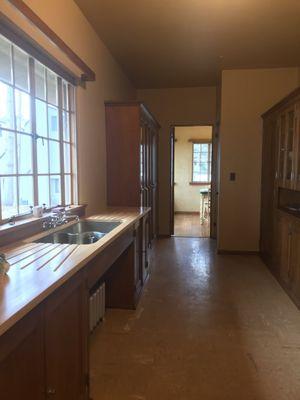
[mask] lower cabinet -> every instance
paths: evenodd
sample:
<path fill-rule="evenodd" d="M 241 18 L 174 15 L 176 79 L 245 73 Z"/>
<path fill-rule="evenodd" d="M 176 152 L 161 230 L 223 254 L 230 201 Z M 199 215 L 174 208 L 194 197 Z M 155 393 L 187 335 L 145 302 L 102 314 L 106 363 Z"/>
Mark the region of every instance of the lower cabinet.
<path fill-rule="evenodd" d="M 36 309 L 31 312 L 14 326 L 0 338 L 0 374 L 1 400 L 43 400 L 47 399 L 60 400 L 88 400 L 88 336 L 87 313 L 83 311 L 87 309 L 87 295 L 81 273 L 79 273 L 55 292 Z"/>
<path fill-rule="evenodd" d="M 49 399 L 62 400 L 80 400 L 87 399 L 88 391 L 88 294 L 82 274 L 78 274 L 62 287 L 57 290 L 53 295 L 49 297 L 45 305 L 45 355 L 46 377 L 46 394 Z"/>
<path fill-rule="evenodd" d="M 44 351 L 43 325 L 42 321 L 43 315 L 41 307 L 38 307 L 7 332 L 0 337 L 0 387 L 1 392 L 0 396 L 1 400 L 43 400 L 46 398 L 45 393 L 45 374 Z"/>
<path fill-rule="evenodd" d="M 296 218 L 284 213 L 278 213 L 275 234 L 277 241 L 276 251 L 274 263 L 275 264 L 277 276 L 284 287 L 298 305 L 300 305 L 300 221 Z"/>
<path fill-rule="evenodd" d="M 106 298 L 108 307 L 135 308 L 141 292 L 143 284 L 149 273 L 148 251 L 149 247 L 149 220 L 148 216 L 141 219 L 134 228 L 129 229 L 116 239 L 102 252 L 87 264 L 85 268 L 80 271 L 50 295 L 38 306 L 4 334 L 0 338 L 0 400 L 89 400 L 89 364 L 88 360 L 89 326 L 89 290 L 101 279 L 106 281 Z"/>
<path fill-rule="evenodd" d="M 277 224 L 276 228 L 277 234 L 276 240 L 277 238 L 276 255 L 275 260 L 277 273 L 282 281 L 285 285 L 289 285 L 290 278 L 289 273 L 290 275 L 290 252 L 291 248 L 292 226 L 292 222 L 290 217 L 283 214 L 279 214 L 277 218 Z"/>

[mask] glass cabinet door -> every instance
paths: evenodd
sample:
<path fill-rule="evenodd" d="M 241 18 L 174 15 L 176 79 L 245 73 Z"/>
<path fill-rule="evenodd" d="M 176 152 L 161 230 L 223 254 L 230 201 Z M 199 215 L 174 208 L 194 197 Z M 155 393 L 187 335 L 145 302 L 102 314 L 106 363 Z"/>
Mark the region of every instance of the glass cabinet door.
<path fill-rule="evenodd" d="M 285 155 L 286 135 L 286 122 L 285 113 L 280 116 L 278 129 L 279 131 L 279 144 L 278 165 L 278 176 L 279 184 L 281 184 L 284 178 L 284 173 Z"/>
<path fill-rule="evenodd" d="M 293 170 L 294 148 L 294 131 L 295 113 L 293 109 L 287 112 L 287 123 L 286 152 L 286 158 L 285 175 L 285 179 L 286 183 L 290 188 L 290 184 L 293 179 Z"/>
<path fill-rule="evenodd" d="M 140 204 L 143 208 L 144 204 L 144 188 L 145 176 L 144 157 L 144 139 L 145 135 L 144 128 L 145 127 L 141 126 L 140 131 L 140 184 L 141 202 Z"/>
<path fill-rule="evenodd" d="M 278 186 L 286 188 L 291 189 L 295 187 L 296 178 L 294 173 L 296 164 L 297 145 L 295 129 L 296 124 L 295 119 L 296 115 L 294 106 L 285 111 L 279 116 L 278 125 L 278 172 L 277 176 L 278 180 Z"/>
<path fill-rule="evenodd" d="M 296 148 L 297 148 L 295 156 L 295 185 L 296 190 L 300 190 L 300 124 L 299 126 L 300 121 L 299 116 L 300 108 L 300 104 L 297 104 L 295 110 L 295 136 Z"/>

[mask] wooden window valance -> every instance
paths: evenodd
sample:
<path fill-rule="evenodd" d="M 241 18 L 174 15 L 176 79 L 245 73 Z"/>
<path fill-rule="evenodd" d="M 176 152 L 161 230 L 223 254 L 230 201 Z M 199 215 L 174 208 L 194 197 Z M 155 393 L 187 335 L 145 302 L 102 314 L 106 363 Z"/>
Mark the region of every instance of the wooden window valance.
<path fill-rule="evenodd" d="M 0 33 L 5 36 L 28 53 L 58 74 L 73 84 L 79 84 L 85 81 L 94 81 L 96 78 L 95 73 L 44 21 L 27 5 L 21 0 L 7 0 L 26 18 L 57 47 L 68 57 L 70 61 L 82 71 L 80 78 L 70 71 L 27 34 L 17 26 L 6 16 L 0 12 Z"/>

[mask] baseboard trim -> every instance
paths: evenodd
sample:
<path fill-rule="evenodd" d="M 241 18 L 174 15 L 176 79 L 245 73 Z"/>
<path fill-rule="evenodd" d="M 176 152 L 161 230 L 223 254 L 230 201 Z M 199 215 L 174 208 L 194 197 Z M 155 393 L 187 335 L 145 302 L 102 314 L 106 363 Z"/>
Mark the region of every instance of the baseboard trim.
<path fill-rule="evenodd" d="M 196 215 L 200 215 L 200 212 L 186 211 L 175 211 L 174 214 L 181 214 Z"/>
<path fill-rule="evenodd" d="M 228 250 L 218 249 L 217 254 L 222 255 L 251 255 L 260 256 L 260 252 L 258 251 L 246 251 L 232 250 Z"/>
<path fill-rule="evenodd" d="M 172 236 L 169 234 L 158 234 L 157 237 L 158 239 L 162 239 L 169 238 Z"/>

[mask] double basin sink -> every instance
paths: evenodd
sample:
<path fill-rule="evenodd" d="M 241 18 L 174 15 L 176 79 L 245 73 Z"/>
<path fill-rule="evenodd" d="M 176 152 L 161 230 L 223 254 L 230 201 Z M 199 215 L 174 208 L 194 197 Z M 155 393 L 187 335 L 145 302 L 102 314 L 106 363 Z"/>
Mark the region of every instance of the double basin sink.
<path fill-rule="evenodd" d="M 122 223 L 119 221 L 114 222 L 102 221 L 80 221 L 57 232 L 52 233 L 35 241 L 41 243 L 50 243 L 57 244 L 55 243 L 66 244 L 91 244 L 96 242 L 108 233 L 114 229 Z"/>

